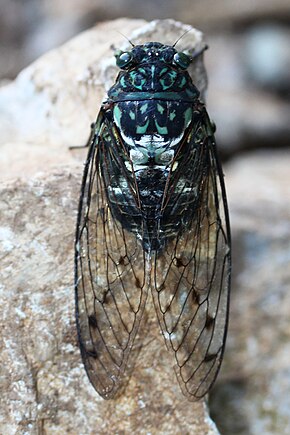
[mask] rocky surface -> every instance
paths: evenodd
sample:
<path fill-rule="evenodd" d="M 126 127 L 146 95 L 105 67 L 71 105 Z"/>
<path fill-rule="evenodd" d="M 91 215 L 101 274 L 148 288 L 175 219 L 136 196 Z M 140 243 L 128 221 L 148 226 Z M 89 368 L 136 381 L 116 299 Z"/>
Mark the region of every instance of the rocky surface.
<path fill-rule="evenodd" d="M 115 29 L 138 29 L 132 39 L 160 39 L 174 41 L 188 28 L 171 21 L 147 24 L 141 21 L 120 20 L 113 23 L 102 24 L 78 37 L 59 49 L 48 54 L 20 74 L 16 81 L 0 90 L 0 105 L 2 117 L 0 172 L 2 177 L 0 197 L 0 245 L 1 267 L 0 290 L 2 303 L 0 309 L 1 336 L 0 341 L 1 361 L 0 432 L 4 434 L 43 434 L 64 433 L 85 435 L 92 434 L 158 434 L 218 434 L 215 425 L 210 419 L 204 402 L 189 403 L 181 394 L 160 335 L 153 310 L 150 322 L 150 332 L 145 338 L 144 345 L 125 395 L 113 401 L 105 401 L 98 396 L 89 383 L 82 364 L 77 344 L 74 317 L 73 272 L 73 245 L 76 214 L 84 155 L 85 151 L 72 153 L 67 146 L 84 142 L 91 121 L 95 116 L 105 91 L 112 81 L 115 73 L 112 56 L 108 57 L 111 42 L 122 43 Z M 201 42 L 202 34 L 193 31 L 184 38 L 182 47 L 198 47 Z M 206 79 L 201 63 L 195 69 L 201 88 L 206 86 Z"/>

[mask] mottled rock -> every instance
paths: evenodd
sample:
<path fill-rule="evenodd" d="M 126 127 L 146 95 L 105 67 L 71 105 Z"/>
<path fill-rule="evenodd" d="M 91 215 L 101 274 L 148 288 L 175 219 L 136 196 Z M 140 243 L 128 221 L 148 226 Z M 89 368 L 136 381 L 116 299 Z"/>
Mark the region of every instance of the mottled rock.
<path fill-rule="evenodd" d="M 290 270 L 289 266 L 290 254 L 290 149 L 283 151 L 260 151 L 237 158 L 226 167 L 226 177 L 233 235 L 233 285 L 229 333 L 224 363 L 221 373 L 215 388 L 211 395 L 210 404 L 212 415 L 223 435 L 277 435 L 290 433 L 290 372 L 289 368 L 290 346 L 290 330 L 289 326 L 290 310 Z"/>
<path fill-rule="evenodd" d="M 82 164 L 76 164 L 74 154 L 68 150 L 68 145 L 84 143 L 90 122 L 94 119 L 105 90 L 111 83 L 116 72 L 112 56 L 108 57 L 111 42 L 122 46 L 121 37 L 115 30 L 124 28 L 133 40 L 161 39 L 173 43 L 188 27 L 172 21 L 145 24 L 141 21 L 120 20 L 114 23 L 104 23 L 85 33 L 61 48 L 48 54 L 20 74 L 15 82 L 0 90 L 0 105 L 3 121 L 1 135 L 1 175 L 5 178 L 24 177 L 0 184 L 0 245 L 1 267 L 0 290 L 2 302 L 0 308 L 1 398 L 0 432 L 4 434 L 105 434 L 177 434 L 213 435 L 219 433 L 210 419 L 204 402 L 190 403 L 181 393 L 168 357 L 153 309 L 151 310 L 150 327 L 125 394 L 115 400 L 105 401 L 98 396 L 88 381 L 78 350 L 74 319 L 73 252 L 74 231 L 82 168 Z M 179 46 L 193 50 L 203 42 L 201 32 L 191 31 Z M 200 63 L 195 66 L 196 79 L 202 89 L 207 85 L 203 67 Z M 134 35 L 129 33 L 132 29 L 138 29 Z"/>

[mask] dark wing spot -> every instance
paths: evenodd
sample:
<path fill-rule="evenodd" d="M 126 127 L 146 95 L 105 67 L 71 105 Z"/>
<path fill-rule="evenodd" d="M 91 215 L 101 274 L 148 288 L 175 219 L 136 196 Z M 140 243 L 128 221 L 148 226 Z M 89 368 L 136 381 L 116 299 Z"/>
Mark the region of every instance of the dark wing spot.
<path fill-rule="evenodd" d="M 135 282 L 136 287 L 141 289 L 142 288 L 140 280 L 137 276 Z"/>
<path fill-rule="evenodd" d="M 98 324 L 97 325 L 97 320 L 95 314 L 90 315 L 88 317 L 89 325 L 94 328 L 97 328 Z"/>
<path fill-rule="evenodd" d="M 118 263 L 120 265 L 124 265 L 125 261 L 124 262 L 124 257 L 122 256 L 120 256 Z"/>
<path fill-rule="evenodd" d="M 86 351 L 87 356 L 91 357 L 92 358 L 97 359 L 98 357 L 98 352 L 97 354 L 96 350 L 90 350 Z"/>
<path fill-rule="evenodd" d="M 103 294 L 103 298 L 102 302 L 103 304 L 107 304 L 109 302 L 109 298 L 110 294 L 109 296 L 110 289 L 106 289 L 108 290 L 105 290 Z"/>
<path fill-rule="evenodd" d="M 206 354 L 204 360 L 206 362 L 210 362 L 217 358 L 217 354 Z"/>
<path fill-rule="evenodd" d="M 214 324 L 215 322 L 215 318 L 211 316 L 208 314 L 206 319 L 205 326 L 206 329 L 210 329 Z"/>
<path fill-rule="evenodd" d="M 177 268 L 184 267 L 185 267 L 181 259 L 179 258 L 175 258 L 174 261 L 174 263 Z"/>
<path fill-rule="evenodd" d="M 194 303 L 198 305 L 200 305 L 200 296 L 194 289 L 192 292 L 192 298 Z"/>

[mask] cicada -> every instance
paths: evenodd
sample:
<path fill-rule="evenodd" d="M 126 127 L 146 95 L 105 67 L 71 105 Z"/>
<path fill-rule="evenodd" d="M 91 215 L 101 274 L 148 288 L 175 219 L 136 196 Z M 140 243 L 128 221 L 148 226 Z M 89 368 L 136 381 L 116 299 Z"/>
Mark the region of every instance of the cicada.
<path fill-rule="evenodd" d="M 223 357 L 228 317 L 230 266 L 230 237 L 228 213 L 223 175 L 217 154 L 213 125 L 187 70 L 194 57 L 158 42 L 132 46 L 132 50 L 116 52 L 116 62 L 120 70 L 114 85 L 110 89 L 92 129 L 82 183 L 76 232 L 75 261 L 76 315 L 79 342 L 82 358 L 89 378 L 96 391 L 105 399 L 113 398 L 121 391 L 129 371 L 131 354 L 140 343 L 142 332 L 139 327 L 150 291 L 152 296 L 157 317 L 183 393 L 190 399 L 199 399 L 206 394 L 215 381 Z"/>

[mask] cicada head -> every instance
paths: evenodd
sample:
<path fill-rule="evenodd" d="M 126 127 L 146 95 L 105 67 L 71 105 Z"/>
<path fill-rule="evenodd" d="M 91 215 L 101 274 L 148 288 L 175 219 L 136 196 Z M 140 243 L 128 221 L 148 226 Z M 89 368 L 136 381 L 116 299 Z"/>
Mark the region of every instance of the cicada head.
<path fill-rule="evenodd" d="M 165 45 L 158 42 L 150 42 L 143 45 L 134 46 L 132 50 L 123 52 L 125 51 L 118 50 L 115 54 L 117 66 L 122 69 L 133 69 L 141 65 L 151 64 L 158 64 L 162 66 L 166 66 L 175 70 L 181 69 L 182 70 L 186 70 L 189 66 L 192 60 L 192 59 L 187 53 L 179 52 L 171 46 Z"/>
<path fill-rule="evenodd" d="M 183 52 L 179 52 L 172 46 L 165 45 L 158 42 L 150 42 L 145 44 L 135 46 L 129 51 L 122 51 L 118 50 L 115 54 L 117 66 L 122 70 L 114 87 L 118 94 L 122 91 L 129 92 L 173 92 L 177 93 L 193 86 L 190 78 L 186 70 L 189 66 L 192 60 L 191 56 Z"/>

